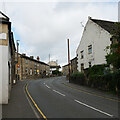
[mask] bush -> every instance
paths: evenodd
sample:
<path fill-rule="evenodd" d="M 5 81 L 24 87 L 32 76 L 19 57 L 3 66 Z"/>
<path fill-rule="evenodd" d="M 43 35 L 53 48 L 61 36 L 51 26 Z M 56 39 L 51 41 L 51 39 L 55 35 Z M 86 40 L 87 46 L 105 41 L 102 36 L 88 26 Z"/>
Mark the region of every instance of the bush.
<path fill-rule="evenodd" d="M 70 81 L 74 83 L 80 84 L 81 85 L 85 85 L 85 78 L 84 74 L 80 72 L 77 72 L 70 75 Z"/>
<path fill-rule="evenodd" d="M 109 91 L 107 90 L 111 91 L 118 92 L 120 92 L 120 71 L 117 71 L 113 73 L 108 73 L 104 75 L 91 75 L 89 78 L 88 84 L 90 87 L 94 87 L 100 89 Z M 119 91 L 116 91 L 117 90 Z"/>
<path fill-rule="evenodd" d="M 51 74 L 61 76 L 62 74 L 59 70 L 55 70 L 51 72 L 53 73 Z"/>
<path fill-rule="evenodd" d="M 85 75 L 84 74 L 79 72 L 72 74 L 71 74 L 70 78 L 71 82 L 76 83 L 82 85 L 87 85 L 91 87 L 97 88 L 101 90 L 108 91 L 116 92 L 120 94 L 120 70 L 114 71 L 114 73 L 110 73 L 109 69 L 104 69 L 109 66 L 105 65 L 94 65 L 94 66 L 86 70 L 85 71 Z M 87 82 L 87 80 L 85 76 L 86 76 L 87 76 L 88 80 Z"/>
<path fill-rule="evenodd" d="M 88 76 L 98 75 L 102 75 L 106 72 L 108 71 L 105 71 L 105 67 L 107 67 L 107 65 L 103 64 L 101 65 L 95 65 L 88 69 L 87 72 Z"/>

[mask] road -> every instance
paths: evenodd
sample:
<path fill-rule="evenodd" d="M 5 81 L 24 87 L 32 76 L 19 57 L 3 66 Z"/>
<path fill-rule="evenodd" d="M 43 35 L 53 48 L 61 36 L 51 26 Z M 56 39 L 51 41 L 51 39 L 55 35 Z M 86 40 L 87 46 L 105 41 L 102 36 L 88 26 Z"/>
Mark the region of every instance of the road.
<path fill-rule="evenodd" d="M 101 94 L 93 89 L 91 90 L 85 90 L 84 87 L 80 86 L 76 86 L 73 84 L 67 83 L 69 82 L 65 80 L 65 77 L 56 77 L 54 78 L 41 79 L 39 80 L 30 81 L 27 87 L 26 87 L 32 100 L 31 101 L 35 104 L 37 105 L 36 110 L 38 110 L 39 114 L 44 117 L 49 118 L 118 118 L 118 103 L 120 104 L 117 98 L 112 98 L 108 95 Z M 82 91 L 81 89 L 82 87 Z"/>

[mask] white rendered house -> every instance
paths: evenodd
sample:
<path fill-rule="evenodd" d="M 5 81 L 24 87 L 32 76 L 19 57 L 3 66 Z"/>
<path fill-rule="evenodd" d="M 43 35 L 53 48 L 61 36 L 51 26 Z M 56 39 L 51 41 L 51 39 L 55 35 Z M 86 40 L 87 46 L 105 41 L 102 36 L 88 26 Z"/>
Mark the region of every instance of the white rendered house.
<path fill-rule="evenodd" d="M 88 68 L 94 65 L 105 64 L 106 64 L 106 60 L 105 55 L 106 57 L 108 51 L 105 50 L 108 45 L 109 47 L 111 43 L 110 38 L 111 40 L 111 34 L 110 34 L 114 29 L 114 23 L 116 22 L 112 22 L 103 20 L 92 19 L 91 17 L 88 17 L 88 20 L 85 27 L 84 28 L 83 34 L 79 45 L 76 51 L 78 62 L 77 68 L 80 73 L 84 69 Z"/>
<path fill-rule="evenodd" d="M 8 100 L 10 96 L 11 86 L 12 82 L 11 84 L 11 68 L 12 56 L 11 58 L 12 54 L 12 47 L 11 43 L 12 45 L 11 38 L 11 22 L 9 22 L 9 18 L 1 12 L 0 13 L 0 104 L 8 104 Z"/>

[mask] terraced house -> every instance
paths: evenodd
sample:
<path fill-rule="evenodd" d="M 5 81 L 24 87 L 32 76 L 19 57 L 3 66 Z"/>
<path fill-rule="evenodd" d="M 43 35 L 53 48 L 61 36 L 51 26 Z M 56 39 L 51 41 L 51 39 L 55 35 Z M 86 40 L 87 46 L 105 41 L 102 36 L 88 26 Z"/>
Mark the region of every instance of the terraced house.
<path fill-rule="evenodd" d="M 39 57 L 36 58 L 38 59 L 34 59 L 34 57 L 32 56 L 28 57 L 28 56 L 25 55 L 27 54 L 18 54 L 18 62 L 19 68 L 16 64 L 16 76 L 17 74 L 17 68 L 18 70 L 18 76 L 19 80 L 31 79 L 35 79 L 47 76 L 49 76 L 50 70 L 50 66 L 47 64 L 43 62 L 39 61 Z M 17 52 L 16 54 L 16 62 L 17 60 Z"/>

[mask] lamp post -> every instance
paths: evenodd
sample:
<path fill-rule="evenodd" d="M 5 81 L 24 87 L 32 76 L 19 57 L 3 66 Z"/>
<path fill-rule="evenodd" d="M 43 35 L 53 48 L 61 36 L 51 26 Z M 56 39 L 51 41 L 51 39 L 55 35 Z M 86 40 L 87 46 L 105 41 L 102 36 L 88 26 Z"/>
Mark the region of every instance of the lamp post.
<path fill-rule="evenodd" d="M 69 75 L 69 83 L 70 81 L 70 56 L 69 43 L 69 39 L 67 39 L 68 45 L 68 63 Z"/>
<path fill-rule="evenodd" d="M 15 41 L 17 42 L 17 82 L 18 80 L 18 59 L 19 61 L 18 57 L 19 47 L 19 42 L 20 40 Z"/>

